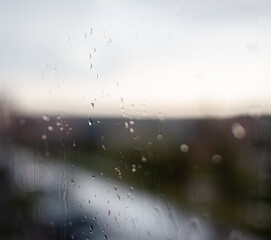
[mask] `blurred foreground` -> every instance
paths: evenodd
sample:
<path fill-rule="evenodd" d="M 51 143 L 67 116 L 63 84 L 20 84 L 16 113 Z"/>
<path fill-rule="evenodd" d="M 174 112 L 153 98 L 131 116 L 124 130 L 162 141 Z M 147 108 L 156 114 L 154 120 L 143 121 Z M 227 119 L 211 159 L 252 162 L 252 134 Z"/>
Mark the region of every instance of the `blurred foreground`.
<path fill-rule="evenodd" d="M 271 147 L 271 118 L 266 116 L 260 118 L 244 117 L 229 119 L 182 119 L 170 120 L 166 119 L 148 120 L 124 119 L 101 119 L 71 118 L 63 116 L 52 116 L 30 117 L 2 114 L 0 129 L 0 183 L 2 191 L 0 199 L 0 233 L 1 239 L 270 239 L 271 233 Z"/>

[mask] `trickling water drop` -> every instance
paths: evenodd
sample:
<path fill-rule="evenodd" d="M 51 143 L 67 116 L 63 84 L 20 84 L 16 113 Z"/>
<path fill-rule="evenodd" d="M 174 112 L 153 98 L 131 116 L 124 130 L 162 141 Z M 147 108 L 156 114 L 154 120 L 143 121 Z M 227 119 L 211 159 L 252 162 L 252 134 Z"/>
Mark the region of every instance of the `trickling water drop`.
<path fill-rule="evenodd" d="M 93 121 L 90 117 L 88 120 L 89 127 L 90 126 L 94 125 L 93 124 Z"/>
<path fill-rule="evenodd" d="M 74 233 L 71 234 L 71 239 L 74 240 L 75 238 Z"/>
<path fill-rule="evenodd" d="M 93 231 L 93 226 L 91 224 L 89 228 L 90 232 L 91 234 Z"/>

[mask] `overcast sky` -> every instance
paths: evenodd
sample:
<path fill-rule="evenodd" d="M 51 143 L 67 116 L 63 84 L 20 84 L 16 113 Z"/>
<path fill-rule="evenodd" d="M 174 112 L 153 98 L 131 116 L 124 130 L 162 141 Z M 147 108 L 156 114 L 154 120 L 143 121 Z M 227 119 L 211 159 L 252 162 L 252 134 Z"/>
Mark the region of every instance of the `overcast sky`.
<path fill-rule="evenodd" d="M 215 0 L 164 1 L 144 0 L 131 1 L 117 0 L 79 0 L 37 1 L 1 0 L 0 5 L 0 94 L 8 96 L 15 106 L 25 114 L 60 113 L 71 114 L 119 116 L 124 113 L 133 116 L 144 117 L 162 115 L 166 117 L 213 116 L 224 116 L 247 113 L 254 109 L 267 113 L 271 113 L 271 2 L 267 0 Z M 92 101 L 95 105 L 94 110 L 90 108 Z"/>

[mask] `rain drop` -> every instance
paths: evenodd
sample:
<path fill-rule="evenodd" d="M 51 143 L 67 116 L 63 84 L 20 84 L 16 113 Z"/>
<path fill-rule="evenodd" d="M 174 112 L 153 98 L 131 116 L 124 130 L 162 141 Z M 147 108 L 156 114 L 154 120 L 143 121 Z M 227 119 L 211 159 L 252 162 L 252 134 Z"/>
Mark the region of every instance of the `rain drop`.
<path fill-rule="evenodd" d="M 90 126 L 94 125 L 93 124 L 93 121 L 90 117 L 88 120 L 89 127 Z"/>
<path fill-rule="evenodd" d="M 246 131 L 244 127 L 239 123 L 238 122 L 234 122 L 231 127 L 231 130 L 235 138 L 239 139 L 243 139 L 246 135 Z"/>
<path fill-rule="evenodd" d="M 52 126 L 48 126 L 48 130 L 51 131 L 53 131 L 53 127 Z"/>
<path fill-rule="evenodd" d="M 42 140 L 46 140 L 47 138 L 48 137 L 44 134 L 41 136 Z"/>
<path fill-rule="evenodd" d="M 74 233 L 71 234 L 71 239 L 74 240 L 75 238 Z"/>
<path fill-rule="evenodd" d="M 46 121 L 50 121 L 50 119 L 47 114 L 44 114 L 42 117 L 43 120 Z"/>
<path fill-rule="evenodd" d="M 142 156 L 142 162 L 147 162 L 147 158 L 144 156 Z"/>
<path fill-rule="evenodd" d="M 157 139 L 158 141 L 162 141 L 163 139 L 163 135 L 159 134 L 158 136 L 157 134 Z"/>
<path fill-rule="evenodd" d="M 94 232 L 93 231 L 93 226 L 91 224 L 89 228 L 90 233 Z"/>
<path fill-rule="evenodd" d="M 132 172 L 135 173 L 136 171 L 136 165 L 134 164 L 132 164 Z"/>
<path fill-rule="evenodd" d="M 189 149 L 188 145 L 184 144 L 181 144 L 180 149 L 181 151 L 185 153 L 189 151 Z"/>
<path fill-rule="evenodd" d="M 214 164 L 218 164 L 222 162 L 223 159 L 221 155 L 217 154 L 216 154 L 212 156 L 212 161 Z"/>

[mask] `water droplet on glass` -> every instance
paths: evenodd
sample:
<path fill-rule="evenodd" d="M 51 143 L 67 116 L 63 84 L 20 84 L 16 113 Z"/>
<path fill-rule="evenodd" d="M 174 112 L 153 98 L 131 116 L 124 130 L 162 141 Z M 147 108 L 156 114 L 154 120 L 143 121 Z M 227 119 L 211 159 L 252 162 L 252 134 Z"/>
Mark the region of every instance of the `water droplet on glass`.
<path fill-rule="evenodd" d="M 104 235 L 104 240 L 107 240 L 107 235 Z"/>
<path fill-rule="evenodd" d="M 48 130 L 51 131 L 53 131 L 53 127 L 52 126 L 48 126 Z"/>
<path fill-rule="evenodd" d="M 89 228 L 90 233 L 94 232 L 93 231 L 93 226 L 91 224 Z"/>
<path fill-rule="evenodd" d="M 134 133 L 134 129 L 132 128 L 130 128 L 130 132 L 133 133 Z"/>
<path fill-rule="evenodd" d="M 129 126 L 128 122 L 125 122 L 125 128 L 128 129 L 129 127 Z"/>
<path fill-rule="evenodd" d="M 136 123 L 132 120 L 130 120 L 130 124 L 133 125 Z"/>
<path fill-rule="evenodd" d="M 91 63 L 89 66 L 89 69 L 92 69 L 93 65 Z"/>
<path fill-rule="evenodd" d="M 72 146 L 75 147 L 76 145 L 75 141 L 74 139 L 73 144 Z"/>
<path fill-rule="evenodd" d="M 90 117 L 88 120 L 89 127 L 90 126 L 94 125 L 93 124 L 93 121 Z"/>
<path fill-rule="evenodd" d="M 92 179 L 95 179 L 95 174 L 92 174 Z"/>
<path fill-rule="evenodd" d="M 112 215 L 111 214 L 111 211 L 109 209 L 108 211 L 108 216 Z"/>
<path fill-rule="evenodd" d="M 159 141 L 163 140 L 163 135 L 159 134 L 158 136 L 157 134 L 157 140 Z"/>
<path fill-rule="evenodd" d="M 142 156 L 142 162 L 147 162 L 147 158 L 144 156 Z"/>
<path fill-rule="evenodd" d="M 184 144 L 181 144 L 180 149 L 181 151 L 185 153 L 189 151 L 189 149 L 188 145 Z"/>
<path fill-rule="evenodd" d="M 132 172 L 136 172 L 136 165 L 134 164 L 132 164 Z"/>
<path fill-rule="evenodd" d="M 50 119 L 47 114 L 44 114 L 42 117 L 43 120 L 46 121 L 50 121 Z"/>
<path fill-rule="evenodd" d="M 107 42 L 108 46 L 110 44 L 112 44 L 112 39 L 110 37 Z"/>
<path fill-rule="evenodd" d="M 91 106 L 94 111 L 94 103 L 92 101 Z"/>
<path fill-rule="evenodd" d="M 90 60 L 92 56 L 90 52 L 89 54 L 89 58 Z"/>
<path fill-rule="evenodd" d="M 71 239 L 74 240 L 75 238 L 74 233 L 71 234 Z"/>
<path fill-rule="evenodd" d="M 212 161 L 214 164 L 218 164 L 222 162 L 223 159 L 221 155 L 217 154 L 216 154 L 212 156 Z"/>
<path fill-rule="evenodd" d="M 239 139 L 243 139 L 246 135 L 246 131 L 244 127 L 239 123 L 238 122 L 234 122 L 231 127 L 232 132 L 235 138 Z"/>
<path fill-rule="evenodd" d="M 47 138 L 48 137 L 44 134 L 41 136 L 42 140 L 46 140 Z"/>
<path fill-rule="evenodd" d="M 21 125 L 25 125 L 26 121 L 24 118 L 21 118 L 19 121 L 20 126 Z"/>

